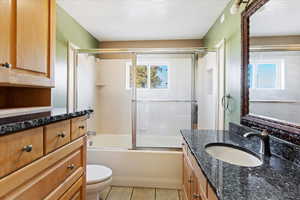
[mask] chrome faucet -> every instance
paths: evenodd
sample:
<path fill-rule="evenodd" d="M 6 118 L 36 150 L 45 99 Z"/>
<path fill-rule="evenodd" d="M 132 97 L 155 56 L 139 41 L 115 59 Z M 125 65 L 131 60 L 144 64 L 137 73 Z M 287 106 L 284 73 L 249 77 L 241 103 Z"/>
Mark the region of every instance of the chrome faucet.
<path fill-rule="evenodd" d="M 254 137 L 255 136 L 260 138 L 261 143 L 260 152 L 262 155 L 271 156 L 270 148 L 269 135 L 267 131 L 268 130 L 264 130 L 260 133 L 250 132 L 244 134 L 243 137 L 248 138 Z"/>
<path fill-rule="evenodd" d="M 87 134 L 87 136 L 96 136 L 96 132 L 94 131 L 88 131 Z"/>

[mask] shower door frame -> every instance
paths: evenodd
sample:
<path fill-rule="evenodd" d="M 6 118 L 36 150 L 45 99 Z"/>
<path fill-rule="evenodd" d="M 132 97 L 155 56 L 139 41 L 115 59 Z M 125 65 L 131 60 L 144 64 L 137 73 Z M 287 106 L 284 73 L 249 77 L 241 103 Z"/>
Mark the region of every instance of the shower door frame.
<path fill-rule="evenodd" d="M 140 48 L 118 49 L 110 49 L 106 48 L 98 49 L 75 49 L 74 54 L 75 61 L 74 62 L 74 85 L 75 89 L 74 93 L 75 105 L 75 111 L 78 111 L 78 64 L 78 54 L 91 54 L 95 55 L 106 54 L 126 54 L 131 55 L 131 59 L 132 65 L 131 72 L 133 76 L 132 80 L 135 80 L 136 74 L 135 69 L 137 65 L 137 55 L 174 54 L 182 54 L 191 55 L 192 60 L 191 81 L 191 101 L 190 99 L 191 107 L 191 129 L 197 128 L 193 122 L 195 121 L 194 117 L 195 109 L 195 105 L 197 104 L 196 95 L 196 70 L 198 67 L 198 55 L 206 52 L 206 48 L 198 47 L 200 48 Z M 131 119 L 132 129 L 131 133 L 132 143 L 132 150 L 141 149 L 177 149 L 179 148 L 167 147 L 137 147 L 136 141 L 137 135 L 137 90 L 135 81 L 133 81 L 131 91 Z"/>

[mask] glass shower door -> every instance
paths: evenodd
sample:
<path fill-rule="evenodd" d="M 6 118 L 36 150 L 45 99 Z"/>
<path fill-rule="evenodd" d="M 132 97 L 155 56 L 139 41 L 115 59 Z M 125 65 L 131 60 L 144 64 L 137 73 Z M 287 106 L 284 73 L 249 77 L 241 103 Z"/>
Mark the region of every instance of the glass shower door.
<path fill-rule="evenodd" d="M 181 138 L 180 129 L 190 129 L 192 125 L 193 75 L 193 58 L 191 55 L 175 54 L 147 54 L 137 56 L 137 61 L 135 77 L 136 79 L 136 94 L 135 98 L 136 114 L 136 148 L 179 148 L 181 145 Z"/>

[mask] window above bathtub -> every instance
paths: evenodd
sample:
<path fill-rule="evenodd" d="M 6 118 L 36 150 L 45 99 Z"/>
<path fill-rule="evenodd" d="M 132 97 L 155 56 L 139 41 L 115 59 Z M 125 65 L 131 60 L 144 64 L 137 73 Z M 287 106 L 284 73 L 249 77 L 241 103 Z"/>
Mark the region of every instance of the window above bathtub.
<path fill-rule="evenodd" d="M 136 88 L 139 89 L 168 89 L 169 87 L 169 66 L 170 65 L 166 64 L 150 63 L 152 64 L 138 64 L 136 67 Z M 126 89 L 130 89 L 132 88 L 133 78 L 132 70 L 131 69 L 132 65 L 128 62 L 126 65 Z"/>

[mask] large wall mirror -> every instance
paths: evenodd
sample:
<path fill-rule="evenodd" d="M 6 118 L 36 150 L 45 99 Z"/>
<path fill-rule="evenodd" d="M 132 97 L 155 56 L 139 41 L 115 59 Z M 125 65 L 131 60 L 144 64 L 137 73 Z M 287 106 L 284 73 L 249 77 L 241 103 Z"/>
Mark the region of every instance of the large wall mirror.
<path fill-rule="evenodd" d="M 242 108 L 242 124 L 252 127 L 262 129 L 268 129 L 270 133 L 280 138 L 285 139 L 298 143 L 300 136 L 300 11 L 299 13 L 300 4 L 300 0 L 254 0 L 247 9 L 243 13 L 242 31 L 243 51 L 243 77 Z"/>

